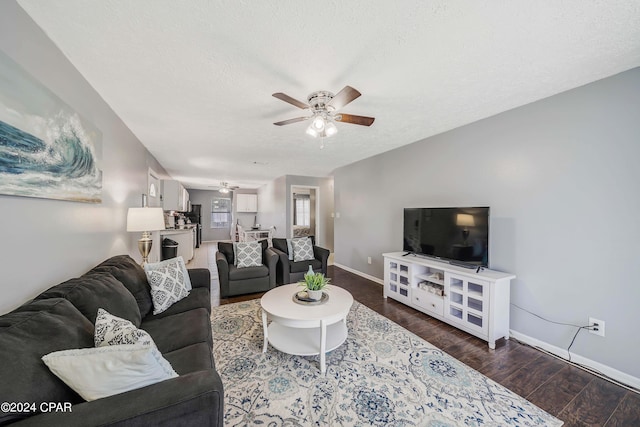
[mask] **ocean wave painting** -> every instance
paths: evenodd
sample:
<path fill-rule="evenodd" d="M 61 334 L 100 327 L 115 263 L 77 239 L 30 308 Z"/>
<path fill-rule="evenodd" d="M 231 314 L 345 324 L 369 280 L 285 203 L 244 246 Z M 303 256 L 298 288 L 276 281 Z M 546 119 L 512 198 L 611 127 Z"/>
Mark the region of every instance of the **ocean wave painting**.
<path fill-rule="evenodd" d="M 102 175 L 97 154 L 101 151 L 101 133 L 90 123 L 83 119 L 74 111 L 45 87 L 35 80 L 0 51 L 0 194 L 66 200 L 93 203 L 101 203 Z"/>

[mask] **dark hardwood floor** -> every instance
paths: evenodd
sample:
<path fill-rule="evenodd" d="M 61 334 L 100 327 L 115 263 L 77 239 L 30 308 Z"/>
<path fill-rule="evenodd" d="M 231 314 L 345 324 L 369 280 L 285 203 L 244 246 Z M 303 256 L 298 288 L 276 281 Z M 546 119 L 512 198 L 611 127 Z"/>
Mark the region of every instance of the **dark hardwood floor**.
<path fill-rule="evenodd" d="M 382 286 L 336 267 L 329 267 L 328 275 L 332 278 L 332 285 L 347 289 L 356 300 L 445 351 L 454 357 L 525 398 L 551 414 L 564 421 L 566 427 L 579 426 L 640 426 L 640 395 L 622 388 L 537 350 L 513 340 L 502 340 L 498 342 L 495 350 L 490 350 L 486 342 L 391 299 L 384 300 Z M 263 294 L 253 294 L 214 301 L 214 305 L 232 303 L 257 298 Z"/>

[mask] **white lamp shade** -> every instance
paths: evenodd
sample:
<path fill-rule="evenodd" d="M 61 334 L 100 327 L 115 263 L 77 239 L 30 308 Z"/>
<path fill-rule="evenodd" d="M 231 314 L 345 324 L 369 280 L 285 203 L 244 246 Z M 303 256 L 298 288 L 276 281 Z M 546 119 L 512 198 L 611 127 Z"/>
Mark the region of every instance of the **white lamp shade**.
<path fill-rule="evenodd" d="M 143 208 L 129 208 L 127 216 L 127 232 L 136 232 L 153 231 L 165 229 L 164 213 L 162 208 L 141 207 Z"/>
<path fill-rule="evenodd" d="M 457 214 L 456 222 L 457 226 L 467 227 L 471 226 L 475 226 L 475 223 L 473 215 L 467 214 Z"/>

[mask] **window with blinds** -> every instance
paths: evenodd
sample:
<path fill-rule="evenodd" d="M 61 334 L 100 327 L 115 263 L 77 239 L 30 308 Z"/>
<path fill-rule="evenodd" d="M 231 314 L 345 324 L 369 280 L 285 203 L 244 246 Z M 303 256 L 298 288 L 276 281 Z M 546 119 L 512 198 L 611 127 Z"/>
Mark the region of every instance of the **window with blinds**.
<path fill-rule="evenodd" d="M 294 194 L 294 225 L 301 226 L 310 226 L 310 196 L 306 194 Z"/>
<path fill-rule="evenodd" d="M 227 198 L 214 197 L 212 198 L 211 215 L 211 228 L 215 229 L 219 229 L 221 228 L 226 229 L 230 228 L 231 218 L 231 199 Z"/>

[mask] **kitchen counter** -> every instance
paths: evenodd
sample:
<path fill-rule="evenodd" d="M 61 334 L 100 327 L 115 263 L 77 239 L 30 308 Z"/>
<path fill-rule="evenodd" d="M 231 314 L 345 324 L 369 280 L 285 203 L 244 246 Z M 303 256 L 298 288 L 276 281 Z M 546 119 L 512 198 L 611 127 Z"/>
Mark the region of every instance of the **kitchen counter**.
<path fill-rule="evenodd" d="M 186 226 L 182 229 L 168 229 L 157 231 L 157 240 L 155 237 L 156 233 L 152 233 L 154 234 L 152 250 L 154 253 L 154 259 L 161 260 L 162 243 L 164 238 L 168 238 L 177 242 L 178 246 L 177 256 L 182 256 L 186 264 L 192 259 L 193 259 L 196 240 L 196 235 L 197 229 L 195 224 L 190 224 L 190 226 Z"/>
<path fill-rule="evenodd" d="M 190 228 L 178 229 L 169 229 L 161 230 L 160 233 L 162 235 L 169 235 L 194 232 L 193 231 L 194 226 Z"/>

